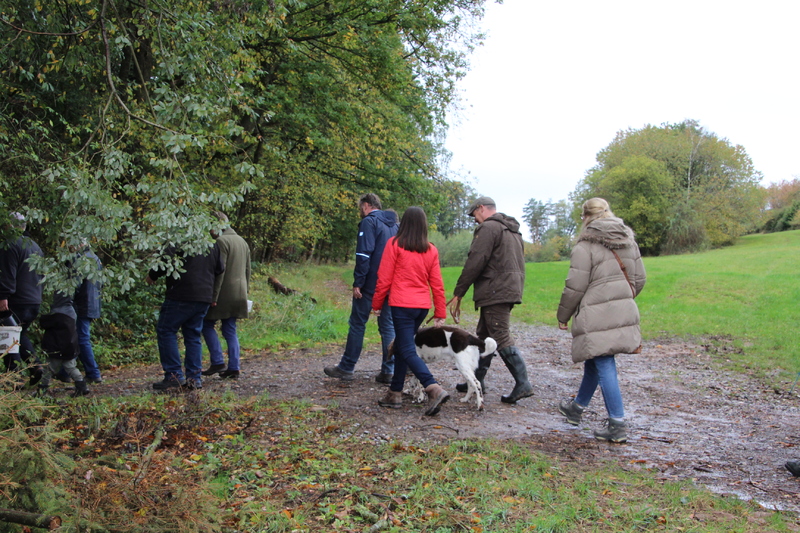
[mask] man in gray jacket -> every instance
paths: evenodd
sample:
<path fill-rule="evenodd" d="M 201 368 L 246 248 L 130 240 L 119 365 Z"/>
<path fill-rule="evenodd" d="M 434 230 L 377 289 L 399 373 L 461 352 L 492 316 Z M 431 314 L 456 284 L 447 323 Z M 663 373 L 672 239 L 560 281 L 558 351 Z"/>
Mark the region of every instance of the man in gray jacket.
<path fill-rule="evenodd" d="M 526 366 L 510 334 L 510 314 L 515 304 L 521 303 L 525 277 L 525 268 L 522 236 L 519 230 L 520 224 L 512 217 L 497 212 L 495 201 L 488 197 L 481 197 L 471 204 L 466 213 L 479 224 L 475 230 L 467 259 L 454 291 L 454 297 L 449 304 L 451 313 L 455 316 L 460 313 L 460 303 L 470 286 L 474 285 L 473 299 L 480 312 L 476 333 L 482 339 L 491 337 L 497 341 L 498 353 L 514 378 L 516 385 L 510 394 L 501 396 L 503 403 L 515 403 L 520 399 L 533 395 L 533 389 L 528 380 Z M 475 374 L 484 390 L 484 378 L 492 360 L 492 356 L 481 358 Z M 458 384 L 457 390 L 466 392 L 466 384 Z"/>

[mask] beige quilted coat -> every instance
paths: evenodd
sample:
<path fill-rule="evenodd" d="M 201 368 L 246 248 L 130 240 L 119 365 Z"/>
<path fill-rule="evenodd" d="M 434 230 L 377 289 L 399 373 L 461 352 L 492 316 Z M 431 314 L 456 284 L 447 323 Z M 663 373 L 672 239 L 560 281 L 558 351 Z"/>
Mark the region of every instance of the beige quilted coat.
<path fill-rule="evenodd" d="M 595 219 L 584 228 L 572 252 L 570 267 L 558 309 L 557 316 L 559 322 L 568 323 L 572 318 L 572 360 L 577 363 L 599 356 L 634 352 L 641 344 L 638 308 L 633 296 L 641 291 L 645 284 L 646 276 L 639 249 L 632 231 L 618 217 Z M 633 289 L 626 279 L 611 249 L 617 252 L 625 266 Z"/>

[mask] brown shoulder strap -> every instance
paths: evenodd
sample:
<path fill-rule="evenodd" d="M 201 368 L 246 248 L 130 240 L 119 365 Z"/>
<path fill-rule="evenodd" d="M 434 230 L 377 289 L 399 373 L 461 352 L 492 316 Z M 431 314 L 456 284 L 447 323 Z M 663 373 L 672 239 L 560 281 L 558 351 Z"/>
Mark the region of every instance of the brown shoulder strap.
<path fill-rule="evenodd" d="M 632 297 L 635 298 L 636 296 L 635 289 L 629 278 L 626 267 L 621 259 L 618 254 L 614 250 L 609 248 L 612 253 L 616 259 L 631 289 L 632 293 Z"/>

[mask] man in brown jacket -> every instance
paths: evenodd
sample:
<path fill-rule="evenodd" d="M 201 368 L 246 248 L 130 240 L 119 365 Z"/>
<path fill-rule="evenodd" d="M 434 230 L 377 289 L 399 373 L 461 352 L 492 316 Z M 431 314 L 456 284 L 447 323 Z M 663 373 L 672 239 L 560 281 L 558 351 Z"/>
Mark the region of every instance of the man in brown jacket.
<path fill-rule="evenodd" d="M 470 286 L 474 285 L 473 297 L 476 308 L 480 308 L 480 315 L 476 333 L 481 339 L 491 337 L 497 341 L 498 353 L 517 383 L 510 394 L 501 396 L 503 403 L 514 403 L 523 398 L 533 395 L 533 389 L 528 380 L 526 366 L 510 334 L 510 314 L 514 305 L 521 303 L 524 286 L 525 270 L 522 235 L 519 230 L 520 224 L 512 217 L 497 212 L 495 203 L 490 197 L 481 197 L 471 204 L 467 212 L 479 224 L 474 233 L 467 260 L 456 286 L 450 305 L 451 314 L 456 315 L 460 312 L 460 302 Z M 484 378 L 491 363 L 491 356 L 481 359 L 475 374 L 484 390 Z M 466 384 L 459 384 L 457 390 L 466 392 Z"/>

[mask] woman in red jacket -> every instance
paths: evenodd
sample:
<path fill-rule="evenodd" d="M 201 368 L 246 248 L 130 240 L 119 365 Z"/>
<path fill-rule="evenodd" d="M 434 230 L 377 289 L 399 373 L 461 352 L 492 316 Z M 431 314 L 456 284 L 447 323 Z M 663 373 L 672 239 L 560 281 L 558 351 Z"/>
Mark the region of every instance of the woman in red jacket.
<path fill-rule="evenodd" d="M 407 369 L 411 370 L 425 389 L 429 399 L 429 404 L 425 414 L 429 416 L 435 415 L 449 398 L 449 394 L 436 382 L 424 361 L 417 355 L 414 339 L 415 334 L 427 315 L 431 305 L 431 290 L 433 294 L 435 327 L 443 327 L 446 317 L 446 308 L 444 288 L 439 264 L 438 251 L 434 245 L 428 241 L 427 220 L 424 210 L 419 207 L 410 207 L 404 213 L 397 235 L 387 242 L 378 272 L 378 281 L 372 303 L 374 313 L 379 316 L 387 293 L 392 314 L 396 336 L 394 342 L 395 364 L 394 374 L 387 395 L 378 402 L 382 407 L 397 408 L 402 407 L 402 395 Z"/>

